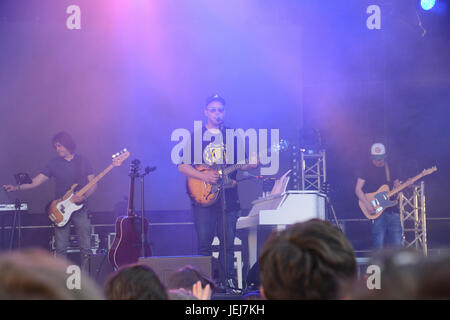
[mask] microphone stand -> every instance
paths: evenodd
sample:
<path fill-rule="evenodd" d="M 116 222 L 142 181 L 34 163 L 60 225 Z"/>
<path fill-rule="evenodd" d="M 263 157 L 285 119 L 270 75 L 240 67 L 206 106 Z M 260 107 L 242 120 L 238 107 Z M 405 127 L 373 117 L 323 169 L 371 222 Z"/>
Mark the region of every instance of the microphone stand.
<path fill-rule="evenodd" d="M 20 211 L 21 207 L 21 203 L 20 201 L 17 197 L 15 200 L 15 208 L 14 212 L 13 223 L 11 229 L 10 242 L 9 246 L 9 250 L 12 251 L 13 244 L 14 240 L 14 235 L 17 228 L 18 232 L 17 247 L 19 250 L 21 247 L 21 213 Z"/>
<path fill-rule="evenodd" d="M 146 245 L 145 247 L 146 242 L 145 235 L 145 219 L 144 198 L 144 177 L 154 170 L 156 170 L 156 166 L 151 168 L 147 166 L 144 173 L 140 175 L 139 175 L 141 182 L 141 257 L 145 257 L 146 255 L 146 249 L 145 251 Z"/>
<path fill-rule="evenodd" d="M 221 207 L 222 223 L 222 239 L 223 257 L 224 268 L 225 291 L 228 286 L 227 262 L 228 264 L 227 253 L 227 225 L 226 212 L 227 206 L 225 192 L 224 182 L 225 180 L 223 175 L 226 167 L 225 162 L 225 156 L 224 158 L 225 153 L 223 153 L 222 156 L 223 163 L 220 166 L 222 173 L 220 184 Z M 224 127 L 223 123 L 223 119 L 220 118 L 221 123 L 219 125 L 219 129 L 223 134 Z"/>
<path fill-rule="evenodd" d="M 330 220 L 331 220 L 331 217 L 329 217 L 329 211 L 331 210 L 337 229 L 338 227 L 343 233 L 343 231 L 339 223 L 335 212 L 334 207 L 329 196 L 330 192 L 329 190 L 330 188 L 329 184 L 326 181 L 325 183 L 325 187 L 323 191 L 324 191 L 326 196 L 325 198 L 327 202 L 328 206 L 328 217 L 325 217 Z"/>

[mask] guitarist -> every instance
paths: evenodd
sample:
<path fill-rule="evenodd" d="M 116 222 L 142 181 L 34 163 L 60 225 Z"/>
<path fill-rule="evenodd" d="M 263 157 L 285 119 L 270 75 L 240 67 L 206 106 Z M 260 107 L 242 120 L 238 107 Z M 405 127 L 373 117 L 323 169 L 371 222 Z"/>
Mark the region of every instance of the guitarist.
<path fill-rule="evenodd" d="M 4 185 L 3 187 L 7 192 L 34 189 L 51 178 L 54 178 L 56 186 L 55 191 L 55 199 L 61 198 L 70 188 L 75 182 L 81 188 L 94 178 L 92 166 L 86 157 L 75 153 L 76 145 L 72 137 L 67 132 L 59 132 L 52 137 L 52 144 L 56 151 L 58 156 L 52 159 L 37 176 L 32 179 L 32 183 L 18 186 L 10 185 Z M 74 224 L 78 236 L 81 256 L 81 268 L 86 271 L 88 268 L 89 256 L 91 252 L 90 243 L 90 223 L 86 204 L 81 209 L 73 213 L 69 222 L 63 227 L 55 227 L 55 243 L 57 255 L 66 256 L 70 238 L 70 221 Z M 75 194 L 72 198 L 73 202 L 78 204 L 86 202 L 87 198 L 95 192 L 97 187 L 95 184 L 91 189 L 87 191 L 83 197 L 80 197 Z"/>
<path fill-rule="evenodd" d="M 223 245 L 222 201 L 221 196 L 213 205 L 205 207 L 199 205 L 192 201 L 191 206 L 193 213 L 195 226 L 198 238 L 198 251 L 199 255 L 208 256 L 212 256 L 212 244 L 216 231 L 221 245 L 219 256 L 219 262 L 225 273 L 226 278 L 222 280 L 222 286 L 227 289 L 236 289 L 234 271 L 234 240 L 236 232 L 236 224 L 240 208 L 237 187 L 225 189 L 225 200 L 226 208 L 225 217 L 226 257 L 227 267 L 224 266 L 223 251 L 222 243 Z M 213 135 L 221 133 L 223 138 L 223 144 L 217 144 L 213 138 L 209 141 L 202 141 L 202 149 L 203 163 L 209 165 L 216 163 L 226 163 L 225 159 L 226 149 L 226 139 L 225 128 L 223 124 L 225 113 L 225 100 L 220 95 L 216 94 L 207 98 L 204 110 L 204 114 L 207 119 L 207 123 L 202 129 L 201 135 L 207 131 Z M 178 165 L 178 170 L 187 177 L 198 179 L 211 184 L 218 182 L 219 176 L 216 171 L 201 172 L 195 169 L 192 165 L 183 163 Z M 258 164 L 249 164 L 239 168 L 242 170 L 249 170 L 256 167 Z M 234 147 L 235 163 L 237 163 L 237 143 L 235 140 Z M 191 148 L 191 155 L 193 161 L 194 158 L 194 149 L 192 143 Z M 229 175 L 234 180 L 236 176 L 236 171 Z"/>
<path fill-rule="evenodd" d="M 390 167 L 386 159 L 386 149 L 383 143 L 374 143 L 371 147 L 371 161 L 366 163 L 359 169 L 355 190 L 356 196 L 365 206 L 370 214 L 375 214 L 375 209 L 371 203 L 365 198 L 365 192 L 373 192 L 386 183 L 391 189 L 399 186 L 401 182 L 397 179 L 393 180 L 393 177 L 396 177 L 396 171 Z M 372 226 L 373 245 L 374 249 L 379 249 L 390 245 L 396 247 L 401 246 L 402 242 L 402 229 L 399 212 L 396 206 L 387 208 L 377 219 L 372 220 Z"/>

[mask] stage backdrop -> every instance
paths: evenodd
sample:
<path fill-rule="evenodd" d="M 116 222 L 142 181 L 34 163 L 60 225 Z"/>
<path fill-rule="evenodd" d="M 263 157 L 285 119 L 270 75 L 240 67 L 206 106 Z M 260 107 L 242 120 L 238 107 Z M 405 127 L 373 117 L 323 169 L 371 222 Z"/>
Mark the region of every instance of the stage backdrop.
<path fill-rule="evenodd" d="M 13 173 L 27 172 L 34 177 L 55 154 L 50 141 L 54 133 L 64 130 L 72 134 L 78 146 L 77 151 L 88 156 L 97 174 L 110 164 L 112 154 L 125 147 L 132 153 L 130 159 L 103 179 L 90 202 L 93 211 L 111 210 L 128 192 L 128 175 L 130 160 L 138 158 L 144 166 L 156 166 L 157 170 L 145 178 L 146 209 L 183 209 L 189 207 L 184 177 L 171 160 L 171 150 L 176 143 L 171 141 L 171 132 L 179 127 L 193 130 L 193 120 L 204 120 L 203 109 L 206 97 L 214 93 L 222 94 L 227 102 L 226 126 L 238 128 L 278 128 L 283 135 L 292 134 L 299 125 L 301 95 L 300 26 L 292 20 L 279 24 L 278 19 L 272 20 L 272 8 L 286 15 L 290 8 L 273 6 L 267 8 L 256 3 L 236 1 L 176 1 L 49 1 L 2 1 L 0 22 L 1 42 L 0 60 L 2 71 L 0 76 L 1 134 L 1 183 L 13 183 Z M 48 183 L 43 187 L 19 194 L 21 200 L 28 201 L 32 212 L 42 212 L 46 202 L 53 196 L 53 185 Z M 81 29 L 67 29 L 67 21 L 72 15 L 65 10 L 72 4 L 77 4 L 81 10 Z M 140 206 L 139 187 L 135 203 Z"/>

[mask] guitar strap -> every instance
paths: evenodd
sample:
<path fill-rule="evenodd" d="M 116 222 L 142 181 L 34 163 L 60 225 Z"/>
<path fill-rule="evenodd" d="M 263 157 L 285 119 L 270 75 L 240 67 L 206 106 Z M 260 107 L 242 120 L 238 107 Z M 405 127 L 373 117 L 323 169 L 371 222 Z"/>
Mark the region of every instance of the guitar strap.
<path fill-rule="evenodd" d="M 385 163 L 385 170 L 386 180 L 389 184 L 391 181 L 390 172 L 388 163 L 386 161 Z"/>
<path fill-rule="evenodd" d="M 75 156 L 74 161 L 75 162 L 74 165 L 75 168 L 74 173 L 75 183 L 79 184 L 78 185 L 76 188 L 77 191 L 82 188 L 83 181 L 82 170 L 82 164 L 81 157 L 77 156 Z"/>

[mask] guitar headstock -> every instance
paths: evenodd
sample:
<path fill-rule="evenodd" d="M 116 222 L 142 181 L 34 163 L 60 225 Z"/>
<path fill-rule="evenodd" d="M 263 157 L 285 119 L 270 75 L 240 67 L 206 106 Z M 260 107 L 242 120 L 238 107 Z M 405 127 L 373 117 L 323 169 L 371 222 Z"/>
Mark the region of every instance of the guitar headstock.
<path fill-rule="evenodd" d="M 432 167 L 428 169 L 424 169 L 422 173 L 424 175 L 428 175 L 436 171 L 437 171 L 437 167 L 435 166 Z"/>
<path fill-rule="evenodd" d="M 117 153 L 113 155 L 112 156 L 112 165 L 117 167 L 121 165 L 129 156 L 130 154 L 128 150 L 124 148 L 124 149 Z"/>
<path fill-rule="evenodd" d="M 134 159 L 131 163 L 130 167 L 130 171 L 129 176 L 132 177 L 137 177 L 139 176 L 140 164 L 140 160 L 136 159 Z"/>

